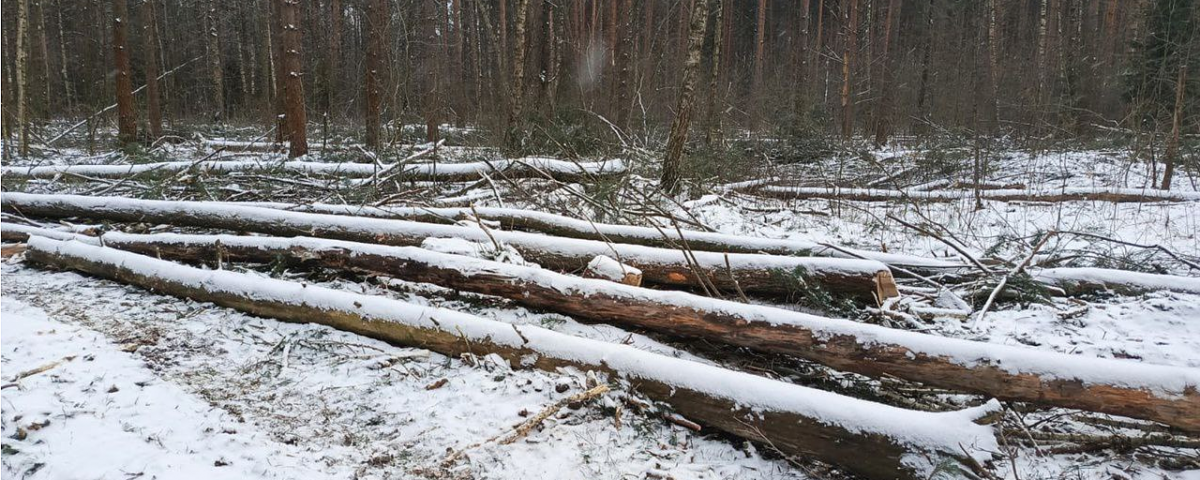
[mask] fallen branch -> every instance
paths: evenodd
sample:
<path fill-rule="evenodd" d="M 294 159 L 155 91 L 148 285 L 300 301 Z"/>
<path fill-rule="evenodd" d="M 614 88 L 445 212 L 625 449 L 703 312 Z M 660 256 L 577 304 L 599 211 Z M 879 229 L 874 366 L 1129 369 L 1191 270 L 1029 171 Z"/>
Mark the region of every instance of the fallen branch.
<path fill-rule="evenodd" d="M 1107 290 L 1123 294 L 1134 294 L 1161 290 L 1185 293 L 1200 294 L 1200 278 L 1154 274 L 1102 268 L 1051 268 L 1033 271 L 1031 276 L 1036 280 L 1062 288 L 1068 295 L 1077 295 Z"/>
<path fill-rule="evenodd" d="M 545 408 L 537 415 L 514 427 L 514 431 L 506 435 L 493 437 L 487 440 L 470 445 L 447 456 L 440 462 L 443 467 L 454 463 L 468 451 L 486 444 L 493 443 L 504 445 L 513 443 L 529 434 L 533 429 L 566 406 L 573 403 L 586 401 L 610 391 L 610 387 L 606 385 L 600 385 L 590 389 L 562 399 Z"/>
<path fill-rule="evenodd" d="M 575 317 L 800 357 L 838 369 L 875 377 L 892 376 L 954 390 L 979 393 L 1006 400 L 1033 402 L 1154 420 L 1192 431 L 1200 431 L 1200 371 L 1124 360 L 1100 359 L 942 337 L 677 292 L 660 291 L 555 273 L 539 268 L 513 265 L 407 247 L 391 247 L 320 239 L 162 234 L 138 235 L 111 233 L 100 237 L 106 245 L 164 258 L 209 262 L 219 253 L 227 260 L 269 263 L 281 260 L 296 265 L 357 269 L 454 289 L 504 297 L 534 308 L 567 314 Z"/>
<path fill-rule="evenodd" d="M 835 296 L 872 304 L 881 293 L 894 292 L 894 280 L 886 266 L 880 262 L 854 259 L 737 254 L 726 255 L 715 252 L 683 252 L 679 250 L 506 231 L 484 231 L 474 227 L 284 211 L 267 208 L 204 202 L 177 202 L 108 197 L 9 193 L 0 198 L 0 207 L 26 215 L 50 217 L 76 217 L 129 222 L 147 222 L 263 233 L 281 236 L 311 236 L 398 246 L 415 246 L 430 238 L 459 238 L 482 242 L 498 241 L 517 249 L 524 258 L 559 271 L 582 271 L 596 256 L 614 254 L 621 262 L 642 270 L 644 283 L 695 288 L 707 283 L 731 293 L 739 287 L 745 292 L 788 298 L 797 296 L 797 287 L 818 287 Z M 702 278 L 688 264 L 692 262 L 710 277 Z"/>
<path fill-rule="evenodd" d="M 681 235 L 673 235 L 662 229 L 650 227 L 597 223 L 538 211 L 490 207 L 464 208 L 390 207 L 363 207 L 350 205 L 313 204 L 257 203 L 252 205 L 294 211 L 408 220 L 430 223 L 453 223 L 477 214 L 481 219 L 500 222 L 504 229 L 539 232 L 559 236 L 676 249 L 684 239 L 693 250 L 735 253 L 757 253 L 798 256 L 823 256 L 868 259 L 899 266 L 939 269 L 963 268 L 961 263 L 910 255 L 835 247 L 816 242 L 797 240 L 774 239 L 691 230 L 680 230 Z"/>
<path fill-rule="evenodd" d="M 200 162 L 175 161 L 126 165 L 112 164 L 90 165 L 58 165 L 23 167 L 1 167 L 0 174 L 7 178 L 52 178 L 64 174 L 103 178 L 116 178 L 153 173 L 173 173 L 196 170 L 211 173 L 255 173 L 283 171 L 315 175 L 346 177 L 367 177 L 366 183 L 376 179 L 381 167 L 373 163 L 294 161 L 213 160 Z M 573 181 L 595 176 L 618 175 L 626 171 L 625 163 L 620 160 L 579 163 L 546 158 L 528 158 L 485 162 L 455 163 L 399 163 L 382 166 L 387 175 L 383 180 L 396 179 L 406 181 L 470 181 L 482 179 L 484 174 L 494 171 L 503 171 L 508 177 L 539 178 L 549 175 L 558 180 Z"/>
<path fill-rule="evenodd" d="M 977 193 L 981 199 L 996 201 L 1030 201 L 1051 202 L 1074 201 L 1143 202 L 1177 202 L 1200 201 L 1200 192 L 1168 191 L 1149 189 L 1067 187 L 1052 190 L 1001 189 L 981 190 Z M 932 191 L 849 188 L 795 187 L 772 185 L 759 185 L 746 188 L 746 192 L 781 199 L 835 199 L 859 201 L 890 201 L 908 198 L 927 201 L 954 201 L 974 199 L 974 192 L 957 190 L 940 190 Z"/>
<path fill-rule="evenodd" d="M 513 325 L 449 310 L 424 307 L 390 299 L 349 293 L 315 286 L 226 271 L 201 270 L 114 249 L 32 237 L 27 258 L 34 263 L 75 270 L 193 300 L 211 302 L 251 314 L 285 321 L 322 324 L 402 345 L 424 348 L 454 357 L 466 353 L 499 355 L 515 367 L 530 366 L 551 371 L 564 367 L 598 371 L 612 378 L 622 378 L 648 397 L 670 404 L 676 411 L 707 426 L 752 440 L 766 439 L 786 454 L 802 454 L 841 466 L 860 475 L 879 479 L 926 478 L 943 459 L 986 459 L 998 446 L 990 427 L 973 424 L 973 420 L 998 408 L 998 401 L 980 408 L 944 413 L 915 412 L 643 351 L 632 347 L 579 338 L 527 325 L 514 332 Z M 932 462 L 909 462 L 914 452 L 934 457 Z M 972 449 L 969 456 L 957 452 L 963 447 Z"/>

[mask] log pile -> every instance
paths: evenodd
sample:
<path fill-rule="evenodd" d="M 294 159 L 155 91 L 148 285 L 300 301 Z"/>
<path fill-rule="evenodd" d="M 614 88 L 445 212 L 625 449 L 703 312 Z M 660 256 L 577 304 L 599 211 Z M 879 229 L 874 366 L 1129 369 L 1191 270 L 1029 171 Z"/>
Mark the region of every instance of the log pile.
<path fill-rule="evenodd" d="M 949 338 L 751 304 L 748 297 L 790 298 L 806 287 L 884 309 L 900 295 L 888 265 L 935 269 L 960 269 L 954 262 L 793 241 L 752 239 L 689 230 L 592 223 L 538 212 L 499 208 L 367 208 L 346 206 L 153 201 L 124 198 L 6 193 L 0 200 L 2 210 L 27 217 L 78 218 L 129 223 L 146 223 L 234 232 L 240 235 L 81 233 L 5 224 L 0 229 L 4 241 L 28 243 L 4 247 L 2 256 L 21 255 L 36 264 L 75 270 L 180 297 L 211 302 L 248 313 L 286 321 L 315 322 L 404 345 L 423 347 L 449 356 L 495 354 L 518 366 L 552 370 L 566 366 L 601 372 L 652 399 L 669 404 L 687 422 L 767 444 L 787 455 L 806 455 L 870 478 L 926 478 L 930 464 L 909 461 L 915 453 L 929 460 L 958 462 L 975 471 L 996 447 L 991 428 L 976 423 L 995 406 L 937 414 L 902 409 L 527 326 L 519 327 L 462 313 L 224 271 L 202 270 L 171 262 L 226 265 L 232 262 L 266 263 L 378 275 L 503 298 L 533 309 L 550 311 L 585 320 L 815 362 L 836 370 L 893 382 L 901 380 L 995 399 L 1085 410 L 1159 422 L 1176 431 L 1200 434 L 1200 371 L 1124 360 L 1100 359 Z M 1157 290 L 1200 293 L 1194 278 L 1091 269 L 1029 269 L 1030 278 L 1072 295 L 1108 290 L 1127 293 Z M 517 265 L 427 250 L 438 238 L 515 249 L 530 265 Z"/>
<path fill-rule="evenodd" d="M 87 165 L 59 165 L 24 167 L 0 167 L 0 173 L 6 178 L 52 178 L 67 175 L 89 178 L 121 178 L 151 174 L 171 174 L 187 171 L 205 172 L 210 174 L 231 173 L 269 173 L 274 172 L 354 178 L 386 176 L 405 181 L 433 181 L 446 182 L 482 180 L 487 176 L 514 178 L 549 178 L 569 182 L 598 177 L 619 175 L 626 172 L 626 164 L 620 160 L 612 160 L 589 162 L 575 162 L 539 157 L 520 158 L 462 163 L 412 163 L 404 162 L 393 164 L 359 163 L 334 163 L 307 161 L 215 160 L 195 162 L 173 161 L 129 165 L 111 164 Z M 431 150 L 416 153 L 427 153 Z"/>
<path fill-rule="evenodd" d="M 974 199 L 977 193 L 982 200 L 1003 201 L 1058 202 L 1067 201 L 1146 202 L 1183 202 L 1200 201 L 1200 192 L 1172 191 L 1150 189 L 1071 187 L 1049 190 L 1007 189 L 990 189 L 977 192 L 957 190 L 938 190 L 934 191 L 914 190 L 896 190 L 865 188 L 841 188 L 765 185 L 756 185 L 745 187 L 742 191 L 768 197 L 783 199 L 834 199 L 860 201 L 894 201 L 949 202 Z"/>
<path fill-rule="evenodd" d="M 469 226 L 431 224 L 419 222 L 285 211 L 258 207 L 200 202 L 176 202 L 107 197 L 10 193 L 0 199 L 0 206 L 4 211 L 49 218 L 77 217 L 122 222 L 144 222 L 260 233 L 281 236 L 308 236 L 398 246 L 419 246 L 428 238 L 458 238 L 481 242 L 501 242 L 518 250 L 524 258 L 552 269 L 570 272 L 583 271 L 596 256 L 609 255 L 640 270 L 645 283 L 700 290 L 741 291 L 798 300 L 815 288 L 866 304 L 872 304 L 896 295 L 894 280 L 887 266 L 877 261 L 815 257 L 789 257 L 753 254 L 735 254 L 658 248 L 593 240 L 573 239 L 521 232 L 499 231 Z"/>
<path fill-rule="evenodd" d="M 449 356 L 497 354 L 516 366 L 534 367 L 551 371 L 568 366 L 602 373 L 625 382 L 648 397 L 671 405 L 676 412 L 709 427 L 748 439 L 765 442 L 787 455 L 809 455 L 872 479 L 925 478 L 935 465 L 948 460 L 975 464 L 998 446 L 990 428 L 972 423 L 997 408 L 995 402 L 979 409 L 940 413 L 910 411 L 638 350 L 627 346 L 582 339 L 531 326 L 520 327 L 457 312 L 226 271 L 201 270 L 110 248 L 33 237 L 29 242 L 28 260 L 39 264 L 78 271 L 193 300 L 211 302 L 251 314 L 286 321 L 323 324 L 399 344 L 429 349 Z M 912 462 L 908 457 L 916 453 L 934 459 L 932 463 Z"/>

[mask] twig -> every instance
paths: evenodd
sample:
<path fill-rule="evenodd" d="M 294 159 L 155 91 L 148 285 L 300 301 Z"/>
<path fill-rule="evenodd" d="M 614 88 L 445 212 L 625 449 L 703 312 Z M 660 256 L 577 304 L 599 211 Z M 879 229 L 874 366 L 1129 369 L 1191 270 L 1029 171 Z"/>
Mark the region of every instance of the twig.
<path fill-rule="evenodd" d="M 610 391 L 610 386 L 602 384 L 585 391 L 560 400 L 542 410 L 539 414 L 514 427 L 514 431 L 506 435 L 499 435 L 471 445 L 450 454 L 441 461 L 440 465 L 444 467 L 451 465 L 460 458 L 468 451 L 493 442 L 502 445 L 511 444 L 528 435 L 534 428 L 566 406 L 573 403 L 586 401 Z"/>

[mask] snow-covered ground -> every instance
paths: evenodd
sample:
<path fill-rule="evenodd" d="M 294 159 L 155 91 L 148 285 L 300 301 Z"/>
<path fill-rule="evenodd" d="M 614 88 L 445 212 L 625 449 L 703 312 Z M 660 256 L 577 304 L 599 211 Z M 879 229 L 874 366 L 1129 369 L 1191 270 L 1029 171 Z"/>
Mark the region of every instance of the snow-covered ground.
<path fill-rule="evenodd" d="M 605 397 L 550 419 L 525 440 L 509 445 L 486 444 L 468 451 L 467 463 L 444 472 L 438 466 L 451 449 L 457 450 L 500 435 L 557 400 L 583 391 L 586 378 L 576 372 L 551 373 L 510 369 L 502 362 L 485 357 L 477 364 L 421 350 L 401 348 L 321 326 L 288 324 L 252 317 L 207 304 L 188 302 L 70 273 L 49 273 L 16 263 L 3 265 L 3 369 L 7 377 L 72 355 L 75 359 L 3 390 L 5 476 L 37 473 L 27 478 L 119 478 L 140 473 L 161 478 L 399 478 L 425 476 L 459 478 L 719 478 L 803 478 L 803 474 L 779 460 L 764 460 L 752 445 L 703 436 Z M 665 353 L 674 349 L 612 327 L 581 325 L 565 317 L 483 307 L 480 311 L 510 322 L 542 325 L 584 336 L 640 346 Z M 10 438 L 20 427 L 28 433 L 23 440 Z M 370 294 L 397 295 L 379 288 L 370 288 Z M 30 427 L 46 420 L 51 423 L 36 430 Z"/>

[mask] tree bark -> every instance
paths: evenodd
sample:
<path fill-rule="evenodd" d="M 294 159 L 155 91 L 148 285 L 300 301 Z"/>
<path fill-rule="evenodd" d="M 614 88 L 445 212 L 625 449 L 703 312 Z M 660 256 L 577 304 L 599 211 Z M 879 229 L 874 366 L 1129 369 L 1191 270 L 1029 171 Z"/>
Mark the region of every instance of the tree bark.
<path fill-rule="evenodd" d="M 28 20 L 29 12 L 28 0 L 18 0 L 18 16 L 16 66 L 17 107 L 17 119 L 19 127 L 20 156 L 28 156 L 29 152 L 30 123 L 29 112 L 28 68 L 29 48 Z"/>
<path fill-rule="evenodd" d="M 154 6 L 154 0 L 143 0 L 142 8 L 143 26 L 143 42 L 145 66 L 147 105 L 148 127 L 151 142 L 162 136 L 162 118 L 160 100 L 159 84 L 157 78 L 159 74 L 158 59 L 156 54 L 157 48 L 157 31 L 156 16 Z"/>
<path fill-rule="evenodd" d="M 1179 68 L 1176 85 L 1176 96 L 1172 119 L 1172 130 L 1164 154 L 1164 173 L 1161 186 L 1161 190 L 1170 190 L 1178 157 L 1181 133 L 1184 114 L 1185 98 L 1185 92 L 1187 88 L 1187 72 L 1188 64 L 1186 52 Z"/>
<path fill-rule="evenodd" d="M 389 17 L 388 0 L 370 0 L 366 14 L 367 44 L 364 79 L 365 97 L 365 145 L 372 150 L 378 150 L 381 143 L 381 115 L 383 94 L 380 82 L 378 77 L 383 68 L 383 58 L 386 49 L 387 23 Z"/>
<path fill-rule="evenodd" d="M 823 327 L 840 321 L 768 308 L 631 287 L 604 280 L 585 279 L 546 272 L 536 267 L 522 267 L 471 259 L 414 248 L 379 248 L 371 245 L 314 239 L 196 235 L 103 235 L 103 245 L 167 259 L 206 262 L 214 260 L 271 263 L 283 259 L 290 264 L 374 272 L 406 280 L 507 298 L 534 309 L 544 309 L 591 320 L 749 348 L 757 351 L 795 356 L 843 370 L 875 377 L 889 375 L 938 387 L 987 395 L 1007 401 L 1024 401 L 1159 421 L 1192 431 L 1200 431 L 1200 392 L 1164 393 L 1172 388 L 1163 386 L 1162 391 L 1093 382 L 1056 369 L 1058 362 L 1079 362 L 1079 357 L 1041 352 L 1018 347 L 997 349 L 984 343 L 946 339 L 922 334 L 904 334 L 882 327 L 861 327 L 846 321 L 846 329 Z M 1143 374 L 1169 379 L 1172 373 L 1189 375 L 1184 368 L 1138 364 L 1146 371 L 1128 376 L 1135 385 Z M 1097 368 L 1120 369 L 1131 362 L 1094 359 Z M 969 365 L 933 351 L 956 349 L 971 360 Z M 1052 365 L 1027 367 L 1015 366 L 1041 363 Z"/>
<path fill-rule="evenodd" d="M 890 0 L 885 19 L 882 57 L 879 61 L 882 67 L 882 80 L 883 86 L 876 114 L 875 125 L 875 137 L 874 141 L 876 148 L 886 145 L 891 129 L 891 119 L 894 102 L 894 62 L 891 51 L 894 23 L 898 17 L 901 6 L 901 0 Z"/>
<path fill-rule="evenodd" d="M 842 67 L 843 83 L 841 91 L 841 102 L 842 118 L 841 133 L 843 138 L 848 140 L 853 136 L 854 124 L 854 94 L 853 87 L 855 63 L 858 47 L 858 32 L 859 0 L 850 0 L 850 5 L 846 14 L 847 22 L 845 26 L 847 36 L 842 61 Z"/>
<path fill-rule="evenodd" d="M 343 10 L 341 0 L 330 0 L 330 29 L 326 77 L 326 96 L 325 101 L 326 115 L 332 115 L 332 110 L 337 101 L 338 94 L 341 90 L 340 74 Z M 371 61 L 370 52 L 375 40 L 372 33 L 372 28 L 381 28 L 378 24 L 380 18 L 384 19 L 382 28 L 386 29 L 387 19 L 386 13 L 383 17 L 376 17 L 372 11 L 378 11 L 377 0 L 371 0 L 368 9 L 366 21 L 367 25 L 368 47 L 367 62 Z M 367 137 L 371 136 L 369 122 L 367 126 Z M 372 68 L 368 62 L 367 69 L 369 73 Z M 370 96 L 370 87 L 366 87 Z M 385 3 L 383 11 L 387 12 Z M 371 115 L 368 113 L 368 123 Z M 376 137 L 379 131 L 375 131 Z M 368 105 L 371 100 L 367 100 Z"/>
<path fill-rule="evenodd" d="M 216 119 L 224 119 L 226 111 L 224 84 L 224 73 L 223 62 L 220 47 L 220 27 L 218 13 L 220 0 L 207 0 L 207 9 L 205 17 L 206 28 L 205 33 L 205 44 L 213 95 L 212 101 Z"/>
<path fill-rule="evenodd" d="M 510 94 L 511 100 L 507 129 L 509 138 L 506 144 L 511 148 L 516 140 L 515 130 L 519 130 L 523 115 L 526 46 L 527 38 L 527 16 L 529 0 L 517 0 L 517 7 L 515 21 L 515 42 L 513 55 L 512 76 L 512 82 Z"/>
<path fill-rule="evenodd" d="M 703 43 L 708 13 L 708 0 L 697 0 L 691 12 L 688 40 L 687 55 L 684 62 L 676 113 L 671 127 L 663 163 L 660 189 L 667 194 L 673 194 L 678 191 L 681 175 L 683 152 L 687 139 L 690 122 L 695 100 L 695 88 L 699 73 Z"/>
<path fill-rule="evenodd" d="M 991 428 L 973 424 L 971 420 L 995 410 L 995 405 L 969 411 L 934 413 L 910 411 L 647 352 L 624 346 L 577 338 L 533 326 L 518 326 L 456 312 L 226 271 L 204 271 L 117 250 L 39 238 L 29 243 L 28 260 L 37 264 L 75 270 L 183 298 L 212 303 L 254 315 L 291 322 L 321 324 L 401 345 L 425 348 L 451 357 L 497 354 L 515 367 L 530 366 L 549 371 L 570 367 L 628 379 L 642 394 L 672 406 L 675 412 L 706 425 L 746 439 L 767 442 L 784 454 L 810 456 L 870 478 L 915 480 L 929 476 L 931 467 L 916 467 L 907 458 L 914 453 L 934 456 L 931 465 L 963 458 L 962 448 L 996 448 Z M 921 438 L 919 447 L 904 438 Z M 911 436 L 913 429 L 926 433 Z"/>
<path fill-rule="evenodd" d="M 118 108 L 118 136 L 121 143 L 127 145 L 136 141 L 136 113 L 133 95 L 130 55 L 128 48 L 127 32 L 129 20 L 126 0 L 113 0 L 112 4 L 114 17 L 113 28 L 113 43 L 116 74 L 116 93 Z"/>
<path fill-rule="evenodd" d="M 763 72 L 765 61 L 765 51 L 766 39 L 765 35 L 768 4 L 768 0 L 758 0 L 756 15 L 755 46 L 752 88 L 750 99 L 750 119 L 752 132 L 758 129 L 761 119 L 761 109 Z"/>
<path fill-rule="evenodd" d="M 289 159 L 305 155 L 308 150 L 306 134 L 306 120 L 305 101 L 302 78 L 303 64 L 301 49 L 302 39 L 299 0 L 277 0 L 281 35 L 283 85 L 285 123 L 287 126 L 285 140 L 289 142 Z"/>

